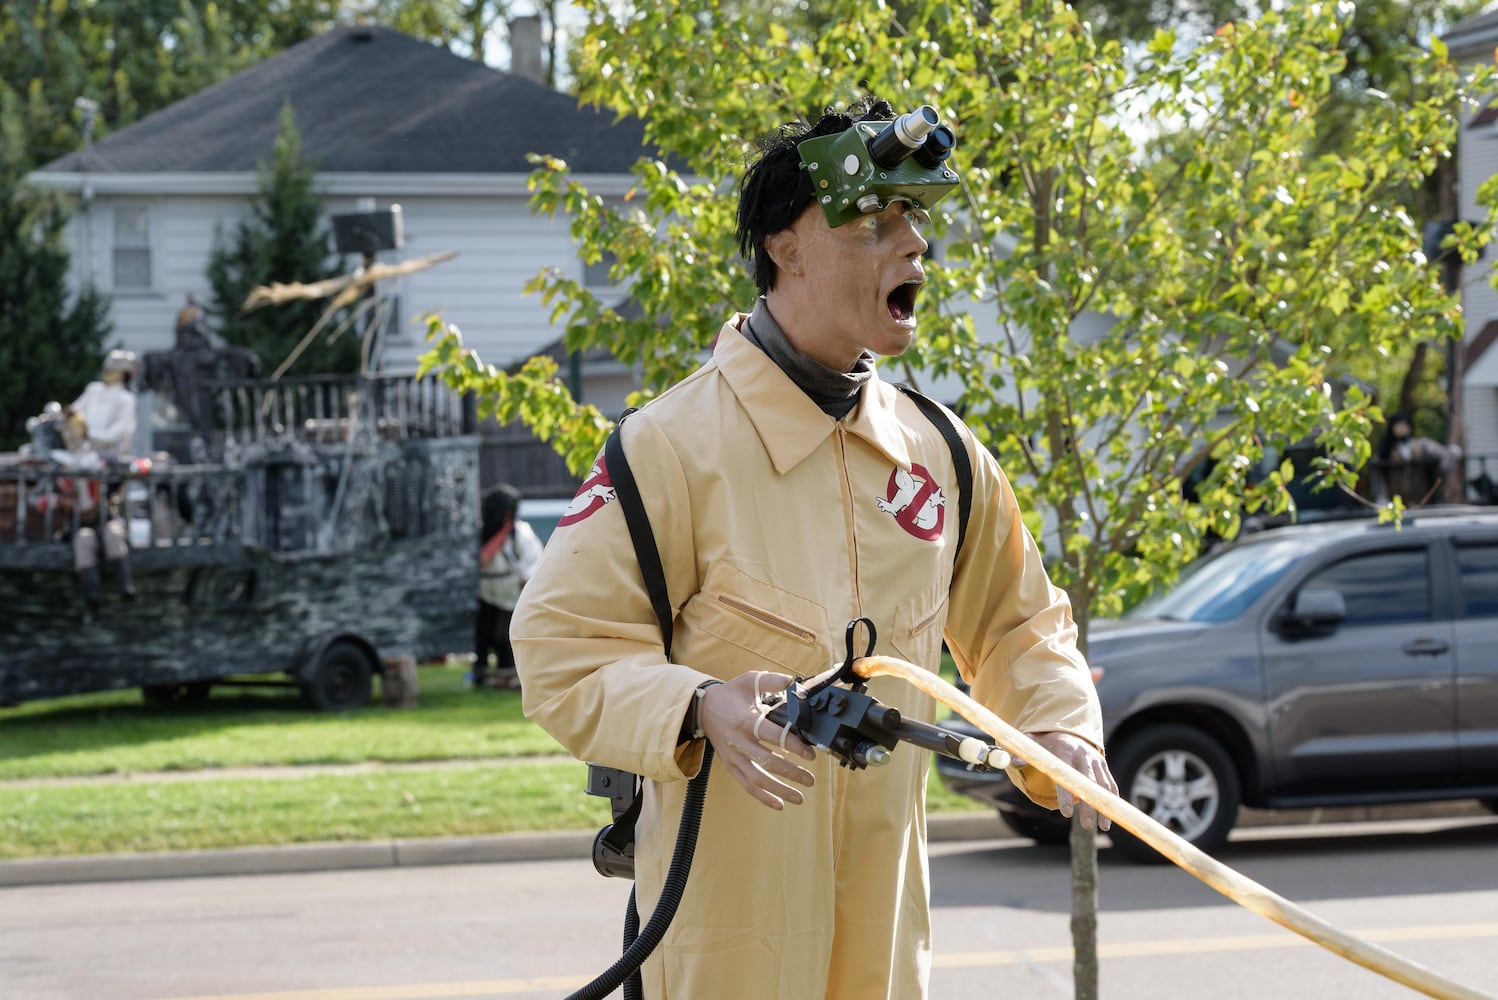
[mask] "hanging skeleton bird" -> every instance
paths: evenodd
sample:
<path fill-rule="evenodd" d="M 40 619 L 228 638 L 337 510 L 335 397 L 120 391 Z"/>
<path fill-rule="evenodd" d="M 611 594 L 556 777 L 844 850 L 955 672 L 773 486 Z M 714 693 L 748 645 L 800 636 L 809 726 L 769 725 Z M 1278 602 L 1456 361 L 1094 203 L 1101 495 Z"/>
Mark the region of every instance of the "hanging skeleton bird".
<path fill-rule="evenodd" d="M 330 342 L 363 317 L 371 316 L 367 329 L 380 329 L 388 301 L 372 294 L 376 282 L 421 271 L 457 257 L 456 251 L 444 251 L 412 260 L 389 264 L 370 261 L 349 274 L 310 283 L 273 283 L 252 288 L 240 311 L 247 313 L 265 306 L 282 304 L 293 300 L 332 298 L 318 320 L 271 376 L 272 381 L 278 380 L 314 340 L 338 311 L 357 302 L 357 306 L 328 336 Z M 369 345 L 366 339 L 364 369 L 369 367 Z"/>

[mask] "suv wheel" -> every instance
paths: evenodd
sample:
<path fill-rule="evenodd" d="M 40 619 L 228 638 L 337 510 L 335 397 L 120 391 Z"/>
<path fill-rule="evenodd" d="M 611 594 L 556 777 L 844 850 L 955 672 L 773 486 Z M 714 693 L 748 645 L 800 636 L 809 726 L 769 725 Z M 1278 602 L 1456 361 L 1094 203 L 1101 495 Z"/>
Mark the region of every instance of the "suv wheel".
<path fill-rule="evenodd" d="M 1115 753 L 1112 765 L 1123 798 L 1197 848 L 1209 853 L 1222 845 L 1235 823 L 1241 799 L 1240 783 L 1230 757 L 1218 743 L 1197 729 L 1181 725 L 1166 725 L 1136 733 Z M 1157 863 L 1167 860 L 1152 847 L 1114 824 L 1109 834 L 1111 842 L 1123 854 L 1137 861 Z"/>
<path fill-rule="evenodd" d="M 1022 814 L 998 810 L 998 814 L 1002 822 L 1018 835 L 1026 838 L 1041 846 L 1066 846 L 1069 842 L 1071 821 L 1062 817 L 1057 813 L 1038 815 Z"/>

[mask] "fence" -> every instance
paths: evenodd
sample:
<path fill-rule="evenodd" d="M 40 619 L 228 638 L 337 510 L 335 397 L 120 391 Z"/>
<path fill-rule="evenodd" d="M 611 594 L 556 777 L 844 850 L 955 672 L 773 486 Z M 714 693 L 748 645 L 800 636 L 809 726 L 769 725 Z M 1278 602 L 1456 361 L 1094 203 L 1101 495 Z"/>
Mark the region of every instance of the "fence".
<path fill-rule="evenodd" d="M 180 548 L 234 544 L 241 536 L 240 478 L 224 465 L 171 466 L 136 472 L 115 470 L 81 471 L 31 463 L 7 462 L 0 465 L 0 566 L 35 563 L 39 549 L 56 548 L 60 560 L 68 550 L 63 542 L 84 527 L 98 527 L 100 522 L 119 518 L 132 548 Z"/>
<path fill-rule="evenodd" d="M 293 439 L 315 444 L 345 441 L 364 432 L 385 440 L 448 437 L 471 432 L 474 423 L 470 405 L 434 377 L 421 379 L 405 375 L 378 375 L 362 378 L 322 375 L 284 378 L 274 382 L 256 380 L 222 383 L 215 387 L 214 422 L 227 450 L 261 441 Z"/>

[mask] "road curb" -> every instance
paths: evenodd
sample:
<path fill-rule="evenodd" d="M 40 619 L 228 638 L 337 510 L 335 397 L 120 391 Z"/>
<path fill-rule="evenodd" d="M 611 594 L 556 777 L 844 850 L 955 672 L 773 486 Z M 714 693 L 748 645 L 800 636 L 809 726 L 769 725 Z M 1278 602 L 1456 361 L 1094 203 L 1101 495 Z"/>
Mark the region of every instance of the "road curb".
<path fill-rule="evenodd" d="M 478 837 L 416 839 L 350 843 L 328 843 L 171 852 L 98 855 L 22 859 L 0 862 L 0 888 L 48 884 L 297 873 L 359 869 L 531 861 L 590 859 L 596 830 L 520 833 Z M 991 812 L 929 817 L 928 836 L 933 842 L 990 838 L 1004 834 Z"/>
<path fill-rule="evenodd" d="M 590 859 L 596 830 L 518 833 L 476 837 L 411 839 L 370 842 L 302 844 L 210 850 L 36 858 L 0 861 L 0 888 L 48 884 L 297 873 L 361 869 L 537 861 Z M 1327 831 L 1346 825 L 1347 830 L 1369 822 L 1427 819 L 1493 818 L 1491 813 L 1472 802 L 1276 813 L 1245 810 L 1239 829 L 1272 826 Z M 928 840 L 933 843 L 999 839 L 1013 836 L 990 811 L 928 816 Z"/>

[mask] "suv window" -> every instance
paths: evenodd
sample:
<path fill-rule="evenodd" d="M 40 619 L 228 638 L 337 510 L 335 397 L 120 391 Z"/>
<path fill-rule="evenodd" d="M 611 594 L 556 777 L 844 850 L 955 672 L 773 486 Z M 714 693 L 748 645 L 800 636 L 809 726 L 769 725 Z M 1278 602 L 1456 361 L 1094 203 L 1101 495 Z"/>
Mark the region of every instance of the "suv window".
<path fill-rule="evenodd" d="M 1498 617 L 1498 545 L 1462 545 L 1457 548 L 1457 556 L 1461 577 L 1461 585 L 1465 603 L 1465 613 L 1467 617 Z"/>
<path fill-rule="evenodd" d="M 1305 555 L 1304 547 L 1290 538 L 1228 547 L 1189 565 L 1175 585 L 1152 596 L 1125 614 L 1125 618 L 1204 622 L 1226 622 L 1238 617 L 1281 577 L 1286 568 Z"/>
<path fill-rule="evenodd" d="M 1326 588 L 1341 591 L 1346 607 L 1346 624 L 1385 624 L 1431 620 L 1431 601 L 1427 554 L 1424 548 L 1385 551 L 1348 558 L 1319 571 L 1302 584 L 1302 588 Z"/>

